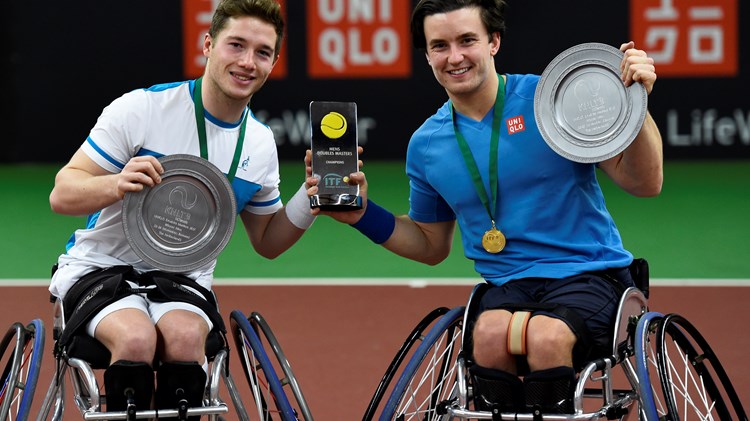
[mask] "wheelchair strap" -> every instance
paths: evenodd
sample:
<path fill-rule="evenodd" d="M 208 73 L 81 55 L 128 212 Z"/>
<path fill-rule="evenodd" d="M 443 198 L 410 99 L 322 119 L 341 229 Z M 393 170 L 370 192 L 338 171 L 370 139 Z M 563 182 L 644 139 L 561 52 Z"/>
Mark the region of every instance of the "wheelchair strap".
<path fill-rule="evenodd" d="M 109 304 L 131 294 L 130 285 L 126 282 L 134 273 L 131 266 L 116 266 L 110 268 L 100 269 L 89 273 L 80 278 L 70 289 L 63 300 L 64 317 L 66 321 L 65 328 L 57 342 L 58 346 L 66 347 L 74 335 L 96 314 Z"/>
<path fill-rule="evenodd" d="M 65 328 L 56 344 L 56 352 L 69 345 L 71 341 L 91 318 L 108 305 L 132 294 L 145 293 L 149 299 L 155 302 L 185 302 L 196 306 L 204 312 L 224 337 L 226 328 L 219 312 L 215 298 L 211 292 L 187 276 L 156 271 L 139 274 L 130 266 L 123 265 L 97 270 L 83 276 L 73 285 L 63 299 L 64 315 L 66 322 Z M 139 283 L 140 288 L 132 288 L 127 281 Z"/>
<path fill-rule="evenodd" d="M 563 305 L 557 304 L 531 303 L 509 303 L 504 305 L 500 308 L 513 312 L 529 312 L 531 316 L 538 311 L 543 311 L 550 312 L 566 322 L 572 327 L 577 338 L 575 348 L 586 354 L 590 351 L 592 342 L 591 335 L 583 319 L 576 313 Z M 510 345 L 511 339 L 511 332 L 509 329 L 508 339 L 509 351 L 511 350 Z M 525 344 L 525 325 L 523 331 L 524 335 L 524 339 L 523 343 Z M 515 334 L 517 335 L 522 332 L 520 330 Z M 511 318 L 511 324 L 514 322 Z M 519 321 L 524 321 L 520 318 Z"/>
<path fill-rule="evenodd" d="M 139 282 L 141 286 L 147 286 L 154 285 L 157 287 L 148 289 L 147 297 L 154 302 L 169 302 L 173 301 L 184 302 L 194 305 L 202 310 L 209 318 L 212 322 L 215 328 L 219 329 L 223 334 L 226 333 L 225 325 L 221 316 L 218 310 L 218 305 L 212 292 L 202 286 L 195 281 L 183 275 L 163 272 L 159 271 L 154 271 L 141 274 Z"/>
<path fill-rule="evenodd" d="M 507 337 L 507 348 L 509 353 L 513 355 L 527 355 L 526 338 L 526 332 L 530 318 L 532 313 L 528 311 L 515 311 L 512 315 L 509 323 Z"/>

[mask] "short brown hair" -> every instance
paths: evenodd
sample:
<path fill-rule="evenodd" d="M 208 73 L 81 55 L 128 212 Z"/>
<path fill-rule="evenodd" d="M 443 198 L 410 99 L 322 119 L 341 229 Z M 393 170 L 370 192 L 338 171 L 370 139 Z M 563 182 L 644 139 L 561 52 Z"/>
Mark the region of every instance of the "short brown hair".
<path fill-rule="evenodd" d="M 280 6 L 278 2 L 274 0 L 221 0 L 214 13 L 209 30 L 209 35 L 214 38 L 224 29 L 229 18 L 242 17 L 246 16 L 255 17 L 267 22 L 274 26 L 277 37 L 274 54 L 278 58 L 282 42 L 285 24 L 281 12 Z"/>

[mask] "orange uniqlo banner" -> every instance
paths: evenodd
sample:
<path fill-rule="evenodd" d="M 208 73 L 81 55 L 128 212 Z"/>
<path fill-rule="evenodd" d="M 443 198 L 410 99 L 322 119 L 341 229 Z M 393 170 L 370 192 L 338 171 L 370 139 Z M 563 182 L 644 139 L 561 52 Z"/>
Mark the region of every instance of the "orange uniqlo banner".
<path fill-rule="evenodd" d="M 738 0 L 631 0 L 631 36 L 636 43 L 636 47 L 645 50 L 654 58 L 658 76 L 726 76 L 733 77 L 738 75 Z"/>
<path fill-rule="evenodd" d="M 409 77 L 411 73 L 411 53 L 409 28 L 410 2 L 403 0 L 307 0 L 307 43 L 308 73 L 311 78 L 333 78 L 366 77 L 386 78 L 393 77 Z"/>
<path fill-rule="evenodd" d="M 203 54 L 203 45 L 204 37 L 209 29 L 213 12 L 219 0 L 182 0 L 183 38 L 183 73 L 186 78 L 196 78 L 202 75 L 204 71 L 206 59 Z M 279 59 L 268 79 L 281 79 L 287 76 L 287 67 L 285 39 Z M 278 0 L 283 12 L 285 17 L 285 0 Z"/>

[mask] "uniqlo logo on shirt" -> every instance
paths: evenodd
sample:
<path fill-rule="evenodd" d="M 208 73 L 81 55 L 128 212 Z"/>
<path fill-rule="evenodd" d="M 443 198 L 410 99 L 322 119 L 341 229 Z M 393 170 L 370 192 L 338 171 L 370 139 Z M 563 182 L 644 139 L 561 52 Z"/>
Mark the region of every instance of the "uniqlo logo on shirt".
<path fill-rule="evenodd" d="M 526 127 L 524 123 L 524 119 L 522 115 L 518 115 L 520 116 L 513 117 L 506 120 L 506 124 L 508 132 L 511 135 L 524 131 Z"/>
<path fill-rule="evenodd" d="M 656 71 L 659 76 L 736 76 L 738 72 L 738 0 L 631 0 L 631 36 L 637 48 L 645 50 L 655 61 Z"/>

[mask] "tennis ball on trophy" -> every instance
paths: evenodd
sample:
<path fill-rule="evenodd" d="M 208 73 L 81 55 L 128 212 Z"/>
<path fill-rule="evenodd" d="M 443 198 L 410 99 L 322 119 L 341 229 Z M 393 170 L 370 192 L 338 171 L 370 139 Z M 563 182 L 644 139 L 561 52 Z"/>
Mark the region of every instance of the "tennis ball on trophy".
<path fill-rule="evenodd" d="M 321 121 L 321 130 L 324 135 L 331 139 L 338 139 L 346 133 L 347 127 L 347 122 L 343 115 L 336 112 L 330 112 L 324 116 Z"/>

